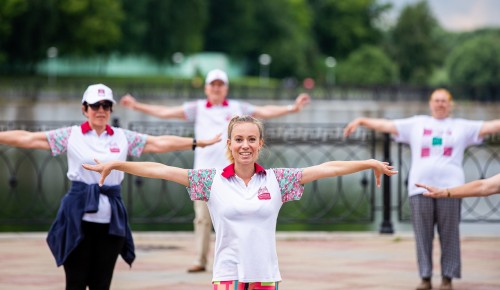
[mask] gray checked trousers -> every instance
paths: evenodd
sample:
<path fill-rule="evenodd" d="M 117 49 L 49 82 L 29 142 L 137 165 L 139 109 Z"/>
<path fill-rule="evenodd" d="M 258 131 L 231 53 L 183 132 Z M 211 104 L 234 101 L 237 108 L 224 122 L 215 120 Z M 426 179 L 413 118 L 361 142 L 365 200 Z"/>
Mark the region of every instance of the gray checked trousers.
<path fill-rule="evenodd" d="M 451 278 L 461 278 L 461 272 L 460 237 L 459 228 L 461 209 L 461 199 L 455 198 L 444 198 L 436 199 L 419 194 L 410 197 L 410 204 L 413 228 L 415 237 L 419 272 L 421 278 L 428 278 L 432 277 L 433 265 L 433 252 L 434 228 L 436 224 L 439 237 L 441 252 L 441 275 Z"/>

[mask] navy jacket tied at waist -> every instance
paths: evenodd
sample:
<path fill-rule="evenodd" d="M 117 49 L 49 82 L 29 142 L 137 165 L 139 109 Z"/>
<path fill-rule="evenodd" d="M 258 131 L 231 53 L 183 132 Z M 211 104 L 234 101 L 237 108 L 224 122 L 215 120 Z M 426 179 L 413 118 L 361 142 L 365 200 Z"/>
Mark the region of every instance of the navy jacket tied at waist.
<path fill-rule="evenodd" d="M 99 203 L 99 194 L 102 193 L 108 196 L 111 208 L 111 218 L 109 226 L 109 234 L 118 236 L 125 237 L 125 243 L 120 253 L 122 257 L 130 266 L 135 258 L 135 253 L 133 240 L 128 221 L 127 213 L 121 197 L 121 186 L 108 186 L 104 185 L 100 188 L 98 184 L 88 184 L 81 182 L 72 182 L 71 188 L 63 198 L 55 220 L 52 225 L 48 233 L 47 242 L 58 266 L 62 266 L 69 255 L 78 245 L 83 238 L 83 234 L 81 224 L 84 213 L 93 213 L 97 212 Z"/>

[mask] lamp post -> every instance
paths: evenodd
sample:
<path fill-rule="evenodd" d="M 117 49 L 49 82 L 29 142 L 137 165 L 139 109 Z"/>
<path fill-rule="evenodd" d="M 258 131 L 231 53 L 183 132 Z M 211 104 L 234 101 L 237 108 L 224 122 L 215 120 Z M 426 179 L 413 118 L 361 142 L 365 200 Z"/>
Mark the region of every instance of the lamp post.
<path fill-rule="evenodd" d="M 327 84 L 328 86 L 332 86 L 335 85 L 335 79 L 334 68 L 336 65 L 336 60 L 334 57 L 330 56 L 328 56 L 325 60 L 325 65 L 326 65 L 328 69 L 327 74 Z"/>
<path fill-rule="evenodd" d="M 57 73 L 56 68 L 56 62 L 55 62 L 58 55 L 58 49 L 55 47 L 49 47 L 47 50 L 47 59 L 48 57 L 47 69 L 48 81 L 49 85 L 53 84 L 56 80 Z"/>
<path fill-rule="evenodd" d="M 268 54 L 262 54 L 259 56 L 260 70 L 260 84 L 263 85 L 264 83 L 267 84 L 269 76 L 269 65 L 271 64 L 272 60 L 271 56 Z"/>
<path fill-rule="evenodd" d="M 178 65 L 183 62 L 184 58 L 184 56 L 182 52 L 175 52 L 172 56 L 172 60 L 174 64 Z"/>

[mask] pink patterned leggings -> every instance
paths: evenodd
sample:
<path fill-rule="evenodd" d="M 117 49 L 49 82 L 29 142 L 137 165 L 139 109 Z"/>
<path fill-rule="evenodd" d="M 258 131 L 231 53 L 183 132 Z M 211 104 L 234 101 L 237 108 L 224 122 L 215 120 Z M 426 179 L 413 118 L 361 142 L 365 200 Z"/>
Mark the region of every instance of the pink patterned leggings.
<path fill-rule="evenodd" d="M 280 282 L 251 282 L 249 283 L 239 282 L 236 280 L 234 281 L 215 281 L 211 284 L 213 284 L 213 290 L 278 290 L 278 283 Z"/>

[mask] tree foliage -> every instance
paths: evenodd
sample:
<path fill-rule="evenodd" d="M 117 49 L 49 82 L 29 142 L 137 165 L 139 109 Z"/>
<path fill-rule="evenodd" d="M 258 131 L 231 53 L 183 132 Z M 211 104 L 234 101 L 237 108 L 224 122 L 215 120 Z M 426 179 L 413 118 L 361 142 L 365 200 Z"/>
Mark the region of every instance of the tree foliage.
<path fill-rule="evenodd" d="M 453 51 L 446 60 L 446 67 L 449 78 L 452 84 L 461 85 L 484 86 L 495 86 L 500 84 L 500 31 L 496 31 L 488 34 L 481 34 L 464 42 Z"/>
<path fill-rule="evenodd" d="M 428 78 L 432 73 L 434 66 L 438 65 L 443 62 L 444 52 L 441 43 L 435 34 L 438 30 L 439 26 L 437 21 L 430 10 L 426 1 L 422 1 L 412 5 L 406 6 L 402 11 L 392 32 L 392 42 L 390 46 L 395 61 L 399 64 L 401 81 L 406 82 L 411 82 L 419 84 L 425 84 Z"/>
<path fill-rule="evenodd" d="M 123 17 L 119 0 L 46 0 L 44 1 L 32 1 L 20 2 L 23 8 L 10 19 L 10 33 L 3 43 L 1 49 L 6 56 L 7 70 L 11 72 L 33 72 L 34 65 L 39 61 L 47 57 L 47 49 L 55 45 L 63 55 L 89 55 L 109 52 L 114 48 L 114 44 L 121 38 L 121 32 L 118 25 Z"/>
<path fill-rule="evenodd" d="M 2 23 L 2 31 L 5 38 L 2 38 L 1 48 L 6 60 L 7 65 L 12 71 L 25 70 L 31 71 L 35 64 L 39 59 L 44 58 L 46 54 L 46 50 L 50 45 L 53 34 L 54 24 L 56 17 L 50 12 L 55 3 L 51 0 L 45 1 L 9 1 L 2 4 L 2 10 L 9 15 L 9 23 Z"/>
<path fill-rule="evenodd" d="M 54 40 L 55 44 L 61 51 L 80 55 L 105 54 L 111 52 L 122 36 L 120 24 L 124 17 L 120 0 L 60 0 L 56 2 L 58 14 L 58 23 Z"/>
<path fill-rule="evenodd" d="M 221 0 L 210 0 L 210 19 L 206 29 L 205 50 L 225 52 L 230 55 L 243 58 L 248 65 L 248 71 L 256 75 L 259 70 L 258 56 L 265 53 L 272 57 L 271 72 L 273 76 L 285 76 L 292 74 L 304 75 L 310 63 L 308 59 L 311 45 L 315 41 L 310 37 L 312 16 L 308 3 L 304 0 L 277 0 L 269 1 L 265 0 L 245 1 Z"/>
<path fill-rule="evenodd" d="M 338 59 L 346 57 L 354 50 L 366 44 L 375 44 L 380 40 L 381 32 L 374 23 L 379 19 L 384 12 L 388 10 L 390 6 L 380 4 L 375 0 L 352 0 L 348 1 L 328 0 L 309 0 L 314 16 L 313 30 L 320 53 L 333 56 Z"/>
<path fill-rule="evenodd" d="M 397 66 L 387 55 L 383 50 L 377 47 L 366 45 L 350 54 L 348 58 L 340 66 L 338 76 L 339 83 L 350 84 L 373 85 L 384 85 L 393 84 L 397 79 Z"/>
<path fill-rule="evenodd" d="M 27 9 L 27 0 L 5 0 L 0 3 L 0 64 L 6 60 L 6 56 L 5 52 L 6 48 L 6 40 L 12 35 L 12 31 L 13 27 L 12 19 Z"/>
<path fill-rule="evenodd" d="M 310 36 L 311 16 L 309 8 L 304 0 L 284 0 L 274 1 L 258 0 L 261 2 L 257 6 L 256 22 L 262 24 L 258 26 L 256 36 L 259 41 L 258 46 L 249 54 L 252 59 L 257 60 L 261 53 L 268 53 L 272 58 L 272 62 L 271 73 L 276 76 L 284 77 L 292 75 L 305 76 L 309 64 L 307 58 L 309 51 L 309 45 L 312 40 Z M 257 65 L 257 61 L 252 62 Z"/>
<path fill-rule="evenodd" d="M 180 51 L 184 53 L 190 53 L 202 51 L 204 42 L 203 32 L 206 25 L 208 14 L 206 1 L 202 0 L 186 0 L 182 1 L 166 0 L 162 1 L 154 0 L 122 0 L 127 18 L 122 25 L 122 30 L 124 34 L 121 46 L 115 49 L 124 53 L 146 54 L 159 61 L 164 61 L 169 60 L 173 53 Z"/>
<path fill-rule="evenodd" d="M 256 0 L 250 1 L 211 0 L 1 0 L 0 5 L 0 69 L 2 73 L 33 72 L 36 65 L 47 58 L 48 47 L 57 47 L 60 56 L 104 57 L 111 54 L 146 56 L 159 62 L 169 62 L 176 51 L 187 55 L 204 51 L 226 53 L 230 58 L 246 65 L 245 73 L 257 76 L 261 68 L 258 61 L 260 54 L 269 54 L 272 59 L 269 69 L 271 77 L 280 78 L 288 77 L 324 79 L 328 71 L 324 61 L 327 56 L 334 56 L 338 62 L 338 81 L 353 83 L 387 84 L 398 78 L 400 83 L 413 84 L 439 83 L 445 85 L 450 81 L 460 83 L 469 78 L 473 84 L 486 84 L 494 81 L 484 75 L 494 73 L 496 61 L 482 61 L 495 55 L 490 47 L 497 42 L 483 40 L 478 44 L 462 48 L 471 39 L 479 35 L 491 35 L 489 30 L 460 33 L 452 33 L 441 28 L 432 14 L 426 0 L 409 5 L 403 9 L 394 27 L 383 30 L 379 24 L 390 7 L 381 0 Z M 467 55 L 476 55 L 484 69 L 480 71 L 474 71 Z M 448 59 L 445 73 L 444 61 L 449 54 Z M 384 47 L 385 52 L 375 47 Z M 495 32 L 498 39 L 498 28 Z"/>
<path fill-rule="evenodd" d="M 230 55 L 238 57 L 243 57 L 253 50 L 258 46 L 259 41 L 256 34 L 258 26 L 258 23 L 255 21 L 256 9 L 255 1 L 212 0 L 208 3 L 208 22 L 204 30 L 205 39 L 204 40 L 204 49 L 208 51 L 224 52 Z"/>

